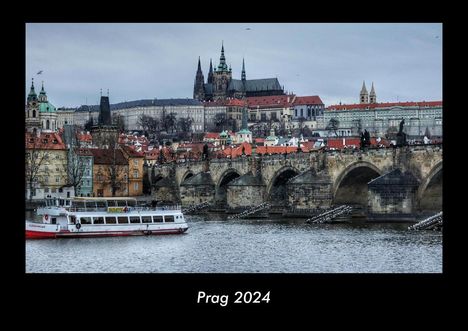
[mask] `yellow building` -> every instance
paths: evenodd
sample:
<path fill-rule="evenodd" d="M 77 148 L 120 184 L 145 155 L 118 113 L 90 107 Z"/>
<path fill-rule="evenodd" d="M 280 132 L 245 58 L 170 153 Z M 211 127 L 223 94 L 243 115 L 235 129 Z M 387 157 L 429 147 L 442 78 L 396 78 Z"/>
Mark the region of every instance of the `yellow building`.
<path fill-rule="evenodd" d="M 42 199 L 48 197 L 70 197 L 74 195 L 73 188 L 67 187 L 67 149 L 60 135 L 55 132 L 47 132 L 35 133 L 27 132 L 25 139 L 25 164 L 26 194 L 26 199 Z"/>
<path fill-rule="evenodd" d="M 128 196 L 129 192 L 128 187 L 128 168 L 129 170 L 128 162 L 121 149 L 91 149 L 89 150 L 93 155 L 94 160 L 93 165 L 93 195 L 97 197 Z"/>
<path fill-rule="evenodd" d="M 122 145 L 121 148 L 125 157 L 128 162 L 128 196 L 138 196 L 143 195 L 143 171 L 144 157 L 144 153 L 135 151 L 135 150 L 128 146 Z"/>

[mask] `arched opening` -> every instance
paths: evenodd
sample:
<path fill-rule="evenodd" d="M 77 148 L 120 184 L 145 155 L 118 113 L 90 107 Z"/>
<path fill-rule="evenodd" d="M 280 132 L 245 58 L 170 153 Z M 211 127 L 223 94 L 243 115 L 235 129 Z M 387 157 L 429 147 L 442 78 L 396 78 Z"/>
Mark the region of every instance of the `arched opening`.
<path fill-rule="evenodd" d="M 227 185 L 232 181 L 241 176 L 234 170 L 227 170 L 221 178 L 216 188 L 215 199 L 215 203 L 219 206 L 224 208 L 227 204 Z"/>
<path fill-rule="evenodd" d="M 49 120 L 46 120 L 46 130 L 49 130 L 50 128 L 50 124 Z"/>
<path fill-rule="evenodd" d="M 181 183 L 182 183 L 188 179 L 194 176 L 194 174 L 190 171 L 187 173 L 186 173 L 182 179 Z"/>
<path fill-rule="evenodd" d="M 34 108 L 32 111 L 32 117 L 35 118 L 36 116 L 36 111 Z"/>
<path fill-rule="evenodd" d="M 336 205 L 347 204 L 360 205 L 366 207 L 368 203 L 368 188 L 367 183 L 373 179 L 378 177 L 381 175 L 379 170 L 375 166 L 364 164 L 359 164 L 351 167 L 344 171 L 342 175 L 338 178 L 334 196 L 333 204 Z"/>
<path fill-rule="evenodd" d="M 419 207 L 421 211 L 427 211 L 436 212 L 442 210 L 442 196 L 443 174 L 442 167 L 435 172 L 433 176 L 430 176 L 424 188 L 423 186 L 420 198 Z"/>
<path fill-rule="evenodd" d="M 284 170 L 279 172 L 272 181 L 269 191 L 268 200 L 273 206 L 282 207 L 287 207 L 288 203 L 287 185 L 286 185 L 289 180 L 299 174 L 299 171 L 292 168 L 288 168 Z"/>

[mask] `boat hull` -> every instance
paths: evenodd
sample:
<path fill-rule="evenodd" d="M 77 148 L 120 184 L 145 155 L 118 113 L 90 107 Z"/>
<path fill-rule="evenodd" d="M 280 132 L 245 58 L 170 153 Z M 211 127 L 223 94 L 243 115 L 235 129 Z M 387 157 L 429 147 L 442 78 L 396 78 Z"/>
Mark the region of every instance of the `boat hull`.
<path fill-rule="evenodd" d="M 181 234 L 187 231 L 188 227 L 184 228 L 170 229 L 153 230 L 145 231 L 140 230 L 130 231 L 112 231 L 80 232 L 72 232 L 66 231 L 56 232 L 40 231 L 30 230 L 26 230 L 26 239 L 43 239 L 66 238 L 106 237 L 125 236 L 133 236 L 152 235 L 175 234 Z"/>

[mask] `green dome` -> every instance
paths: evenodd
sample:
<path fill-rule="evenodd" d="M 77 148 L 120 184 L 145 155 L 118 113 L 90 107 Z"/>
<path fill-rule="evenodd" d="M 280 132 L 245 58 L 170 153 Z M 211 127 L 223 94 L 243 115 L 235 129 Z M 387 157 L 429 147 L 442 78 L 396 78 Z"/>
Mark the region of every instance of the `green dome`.
<path fill-rule="evenodd" d="M 39 104 L 39 112 L 43 112 L 41 113 L 48 112 L 56 112 L 56 108 L 50 103 L 48 102 L 44 102 Z"/>
<path fill-rule="evenodd" d="M 223 131 L 220 133 L 220 137 L 222 138 L 226 138 L 228 135 L 229 134 L 225 131 Z"/>
<path fill-rule="evenodd" d="M 252 132 L 247 129 L 243 129 L 238 132 L 236 133 L 241 134 L 251 134 Z"/>

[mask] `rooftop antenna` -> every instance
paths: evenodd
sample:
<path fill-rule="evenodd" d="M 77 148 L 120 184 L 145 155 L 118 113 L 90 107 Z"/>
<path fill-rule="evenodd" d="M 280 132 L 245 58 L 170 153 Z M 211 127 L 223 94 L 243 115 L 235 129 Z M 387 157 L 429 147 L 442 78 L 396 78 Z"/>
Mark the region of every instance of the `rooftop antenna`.
<path fill-rule="evenodd" d="M 102 87 L 100 90 L 100 95 L 102 98 Z"/>

